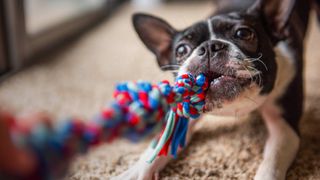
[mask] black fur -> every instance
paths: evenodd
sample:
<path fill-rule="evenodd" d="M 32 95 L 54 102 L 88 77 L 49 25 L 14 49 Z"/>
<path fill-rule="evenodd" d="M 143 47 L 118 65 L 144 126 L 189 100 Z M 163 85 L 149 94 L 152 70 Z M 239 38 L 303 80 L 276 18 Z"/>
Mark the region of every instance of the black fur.
<path fill-rule="evenodd" d="M 231 3 L 226 3 L 222 0 L 218 5 L 218 10 L 211 16 L 210 21 L 213 33 L 218 38 L 231 42 L 239 48 L 244 55 L 238 54 L 233 58 L 238 58 L 240 63 L 247 57 L 254 58 L 260 57 L 262 63 L 258 61 L 253 62 L 255 67 L 261 72 L 262 82 L 256 75 L 253 79 L 262 89 L 260 93 L 262 95 L 270 93 L 274 87 L 274 83 L 276 78 L 277 66 L 275 59 L 274 47 L 281 41 L 287 42 L 294 58 L 296 74 L 285 93 L 277 101 L 278 105 L 283 109 L 283 116 L 296 131 L 298 131 L 298 123 L 302 114 L 303 106 L 303 44 L 309 19 L 310 3 L 302 0 L 284 2 L 276 0 L 246 0 L 244 4 L 242 0 L 231 0 L 237 2 Z M 176 30 L 161 19 L 143 14 L 135 14 L 133 18 L 135 28 L 144 43 L 156 56 L 160 66 L 169 65 L 181 65 L 189 58 L 193 52 L 198 54 L 196 60 L 190 61 L 187 71 L 196 75 L 200 73 L 206 73 L 211 78 L 212 82 L 223 75 L 227 76 L 218 86 L 213 84 L 210 88 L 213 91 L 208 93 L 208 97 L 209 101 L 232 100 L 240 94 L 248 85 L 248 79 L 235 78 L 235 69 L 227 66 L 231 57 L 232 59 L 230 44 L 211 40 L 210 31 L 207 20 L 199 22 L 181 31 Z M 244 40 L 235 36 L 238 30 L 244 27 L 253 34 L 251 38 Z M 158 40 L 154 34 L 152 26 L 156 24 L 157 30 L 164 36 Z M 240 3 L 240 7 L 235 5 Z M 186 56 L 181 56 L 184 52 Z"/>

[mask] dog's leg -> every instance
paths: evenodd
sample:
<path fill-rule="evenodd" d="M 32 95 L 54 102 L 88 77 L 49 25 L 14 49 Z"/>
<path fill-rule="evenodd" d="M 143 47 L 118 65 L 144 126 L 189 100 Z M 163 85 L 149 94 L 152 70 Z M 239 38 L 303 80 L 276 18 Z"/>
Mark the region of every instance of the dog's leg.
<path fill-rule="evenodd" d="M 141 180 L 158 179 L 159 172 L 161 171 L 172 158 L 172 156 L 171 155 L 165 156 L 160 156 L 158 157 L 150 164 L 146 162 L 148 157 L 147 156 L 152 150 L 150 146 L 141 156 L 138 161 L 134 164 L 126 171 L 113 179 L 116 180 L 124 180 L 122 179 L 129 180 Z M 191 138 L 194 131 L 194 127 L 196 123 L 199 119 L 197 120 L 192 120 L 190 121 L 187 133 L 186 140 L 186 144 L 189 144 Z M 182 150 L 180 149 L 179 148 L 178 153 Z"/>
<path fill-rule="evenodd" d="M 282 113 L 281 108 L 273 103 L 270 103 L 263 106 L 261 110 L 262 115 L 269 133 L 269 136 L 265 146 L 263 160 L 259 167 L 254 180 L 284 180 L 286 177 L 286 173 L 294 159 L 298 150 L 299 146 L 300 139 L 296 132 L 283 117 Z"/>

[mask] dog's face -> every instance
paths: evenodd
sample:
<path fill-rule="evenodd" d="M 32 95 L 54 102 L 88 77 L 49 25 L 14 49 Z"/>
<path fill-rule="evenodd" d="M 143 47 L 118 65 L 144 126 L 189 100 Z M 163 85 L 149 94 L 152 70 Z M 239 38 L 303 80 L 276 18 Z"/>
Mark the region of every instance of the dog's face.
<path fill-rule="evenodd" d="M 155 17 L 142 14 L 138 14 L 134 16 L 133 20 L 135 28 L 142 40 L 151 51 L 154 52 L 158 60 L 159 65 L 164 69 L 176 70 L 178 74 L 189 73 L 196 75 L 203 73 L 209 78 L 210 86 L 206 99 L 206 110 L 215 112 L 218 114 L 226 114 L 230 115 L 247 113 L 261 105 L 273 88 L 276 77 L 277 67 L 276 59 L 274 48 L 276 41 L 280 40 L 284 33 L 284 28 L 277 24 L 267 21 L 268 14 L 264 10 L 263 2 L 258 2 L 246 12 L 233 12 L 226 14 L 217 15 L 195 24 L 181 31 L 177 31 L 164 21 Z M 283 16 L 283 21 L 288 20 Z"/>
<path fill-rule="evenodd" d="M 173 57 L 176 63 L 180 65 L 177 73 L 189 73 L 196 75 L 203 73 L 209 78 L 210 86 L 207 96 L 206 103 L 206 110 L 212 110 L 218 112 L 222 110 L 228 114 L 237 109 L 240 114 L 243 110 L 239 109 L 238 105 L 257 106 L 263 102 L 261 96 L 271 91 L 275 80 L 276 67 L 275 57 L 272 44 L 258 20 L 245 14 L 235 13 L 218 15 L 196 24 L 177 34 L 174 38 L 173 48 L 175 53 Z"/>

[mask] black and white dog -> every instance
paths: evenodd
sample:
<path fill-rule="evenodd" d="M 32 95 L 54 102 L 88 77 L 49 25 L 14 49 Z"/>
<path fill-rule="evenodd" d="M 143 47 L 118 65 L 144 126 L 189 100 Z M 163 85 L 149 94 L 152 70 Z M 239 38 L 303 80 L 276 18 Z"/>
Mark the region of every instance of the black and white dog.
<path fill-rule="evenodd" d="M 261 113 L 269 133 L 269 137 L 265 146 L 263 160 L 256 173 L 255 179 L 264 180 L 285 179 L 287 170 L 293 161 L 299 148 L 299 140 L 298 123 L 303 111 L 303 45 L 308 23 L 310 8 L 310 2 L 302 0 L 226 0 L 221 0 L 218 4 L 218 11 L 206 20 L 197 23 L 181 31 L 177 31 L 167 23 L 159 18 L 144 14 L 134 14 L 133 19 L 134 27 L 143 42 L 156 56 L 159 65 L 163 68 L 176 68 L 179 75 L 187 72 L 196 75 L 204 72 L 209 78 L 211 83 L 206 98 L 205 110 L 216 115 L 244 115 L 256 110 Z M 157 178 L 158 173 L 169 161 L 171 157 L 160 156 L 151 164 L 147 164 L 143 154 L 139 161 L 117 178 L 122 179 L 150 179 Z M 187 138 L 187 142 L 193 133 L 192 128 L 196 121 L 191 121 Z M 247 100 L 252 99 L 255 103 Z"/>

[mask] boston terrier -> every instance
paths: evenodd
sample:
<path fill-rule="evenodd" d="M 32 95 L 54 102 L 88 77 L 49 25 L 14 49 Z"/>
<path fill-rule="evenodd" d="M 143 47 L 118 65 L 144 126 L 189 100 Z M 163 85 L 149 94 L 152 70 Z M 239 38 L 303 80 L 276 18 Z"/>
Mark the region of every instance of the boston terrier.
<path fill-rule="evenodd" d="M 295 158 L 300 143 L 298 124 L 303 112 L 304 89 L 303 84 L 303 45 L 308 23 L 311 5 L 309 1 L 299 0 L 222 0 L 217 2 L 218 10 L 210 17 L 183 30 L 176 30 L 165 21 L 154 16 L 143 14 L 134 14 L 133 22 L 135 30 L 148 49 L 155 54 L 159 66 L 165 70 L 175 70 L 177 74 L 189 73 L 196 75 L 203 73 L 209 78 L 210 84 L 206 97 L 205 111 L 214 115 L 233 116 L 239 116 L 248 114 L 253 111 L 257 111 L 261 113 L 268 131 L 269 136 L 264 149 L 263 160 L 258 168 L 254 180 L 282 180 L 286 178 L 286 172 Z M 159 173 L 173 157 L 169 156 L 159 156 L 153 163 L 147 164 L 145 155 L 151 150 L 149 148 L 134 165 L 115 179 L 157 179 Z M 191 119 L 187 135 L 187 143 L 193 133 L 193 128 L 196 121 Z"/>

